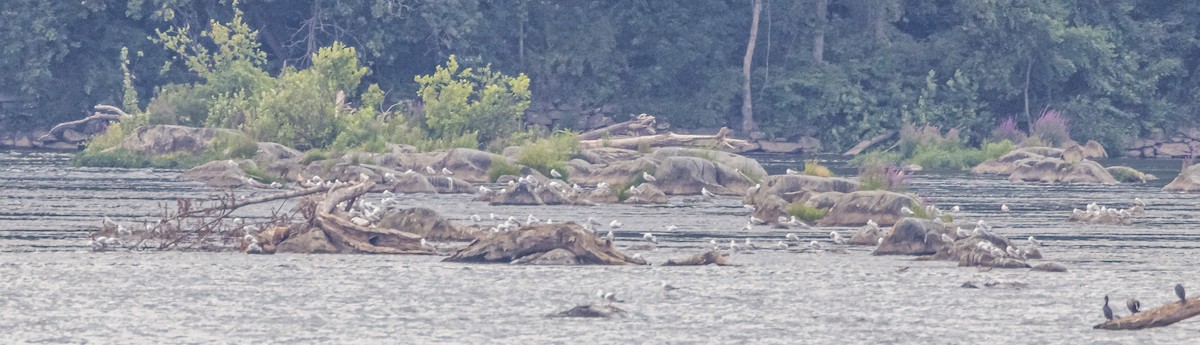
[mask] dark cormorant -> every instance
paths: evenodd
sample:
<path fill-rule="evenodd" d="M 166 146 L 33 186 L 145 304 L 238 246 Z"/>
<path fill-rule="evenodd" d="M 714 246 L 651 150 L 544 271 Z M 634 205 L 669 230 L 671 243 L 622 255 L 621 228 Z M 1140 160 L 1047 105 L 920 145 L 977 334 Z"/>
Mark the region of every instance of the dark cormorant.
<path fill-rule="evenodd" d="M 1175 287 L 1175 291 L 1176 295 L 1180 298 L 1181 304 L 1186 304 L 1187 302 L 1186 297 L 1185 290 L 1182 284 L 1177 284 Z"/>
<path fill-rule="evenodd" d="M 1105 317 L 1108 320 L 1113 320 L 1113 317 L 1114 318 L 1112 309 L 1109 307 L 1108 302 L 1109 304 L 1109 299 L 1107 295 L 1105 295 L 1104 299 L 1105 303 L 1102 309 Z"/>
<path fill-rule="evenodd" d="M 1140 308 L 1140 303 L 1137 299 L 1133 298 L 1129 299 L 1126 303 L 1127 304 L 1127 308 L 1134 314 L 1138 313 Z"/>

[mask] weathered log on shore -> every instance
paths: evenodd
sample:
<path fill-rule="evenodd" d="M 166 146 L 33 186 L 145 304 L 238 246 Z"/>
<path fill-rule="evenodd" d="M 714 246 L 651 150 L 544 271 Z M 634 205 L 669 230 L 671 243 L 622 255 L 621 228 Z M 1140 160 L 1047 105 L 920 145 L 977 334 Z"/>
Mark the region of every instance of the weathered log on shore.
<path fill-rule="evenodd" d="M 860 142 L 843 154 L 843 156 L 855 156 L 867 149 L 894 136 L 897 133 L 893 129 L 886 132 L 866 140 Z"/>
<path fill-rule="evenodd" d="M 597 140 L 605 137 L 640 136 L 653 135 L 657 133 L 655 128 L 656 122 L 655 117 L 647 114 L 641 114 L 628 121 L 622 122 L 583 133 L 579 135 L 579 140 Z"/>
<path fill-rule="evenodd" d="M 132 118 L 132 116 L 115 107 L 106 105 L 97 105 L 93 108 L 97 111 L 92 115 L 83 119 L 61 123 L 55 126 L 46 134 L 35 140 L 42 143 L 51 142 L 66 142 L 78 144 L 87 140 L 93 135 L 102 132 L 106 129 L 109 122 L 118 121 L 125 119 Z"/>
<path fill-rule="evenodd" d="M 1195 316 L 1200 315 L 1200 296 L 1187 299 L 1188 303 L 1184 304 L 1177 301 L 1152 309 L 1143 311 L 1127 316 L 1113 319 L 1100 324 L 1095 325 L 1093 329 L 1118 330 L 1138 330 L 1150 328 L 1167 326 Z"/>
<path fill-rule="evenodd" d="M 377 184 L 372 180 L 364 178 L 356 184 L 345 187 L 335 187 L 318 200 L 309 199 L 310 202 L 316 202 L 313 223 L 317 228 L 312 231 L 323 231 L 333 245 L 348 252 L 379 254 L 422 254 L 429 255 L 436 254 L 433 250 L 420 246 L 420 236 L 406 232 L 392 229 L 380 228 L 372 228 L 355 224 L 338 206 L 341 202 L 350 202 L 370 191 Z"/>
<path fill-rule="evenodd" d="M 758 146 L 745 140 L 728 138 L 733 130 L 723 127 L 714 135 L 682 135 L 669 132 L 664 134 L 620 138 L 580 140 L 580 148 L 587 149 L 603 147 L 609 147 L 636 150 L 640 147 L 690 147 L 713 148 L 737 152 L 743 152 L 755 150 Z"/>

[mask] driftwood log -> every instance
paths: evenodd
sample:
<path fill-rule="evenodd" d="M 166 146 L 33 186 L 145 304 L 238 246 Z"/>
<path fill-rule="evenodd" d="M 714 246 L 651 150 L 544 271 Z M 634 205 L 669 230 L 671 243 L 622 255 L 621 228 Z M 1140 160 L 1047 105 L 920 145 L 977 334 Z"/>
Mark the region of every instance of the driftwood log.
<path fill-rule="evenodd" d="M 99 132 L 106 128 L 109 122 L 122 120 L 132 118 L 132 116 L 113 106 L 105 105 L 97 105 L 93 109 L 97 111 L 90 116 L 83 119 L 61 123 L 55 126 L 46 134 L 37 139 L 38 142 L 54 142 L 56 141 L 78 143 L 82 142 L 88 139 L 91 135 Z"/>
<path fill-rule="evenodd" d="M 430 255 L 437 254 L 434 250 L 420 246 L 420 236 L 399 230 L 382 228 L 374 228 L 358 225 L 352 222 L 346 213 L 337 206 L 343 202 L 350 202 L 370 191 L 377 183 L 365 177 L 355 184 L 344 187 L 335 187 L 331 189 L 318 200 L 310 200 L 316 202 L 316 207 L 313 223 L 319 230 L 324 232 L 328 239 L 337 247 L 350 249 L 354 252 L 376 254 L 419 254 Z"/>
<path fill-rule="evenodd" d="M 1143 311 L 1120 318 L 1116 318 L 1094 326 L 1093 329 L 1118 330 L 1137 330 L 1150 328 L 1167 326 L 1195 316 L 1200 315 L 1200 296 L 1187 299 L 1188 303 L 1184 304 L 1177 301 L 1152 309 Z"/>
<path fill-rule="evenodd" d="M 669 132 L 664 134 L 619 138 L 580 140 L 580 148 L 591 148 L 608 147 L 635 150 L 645 146 L 652 147 L 692 147 L 711 148 L 736 152 L 743 152 L 755 150 L 758 146 L 745 140 L 729 138 L 733 130 L 723 127 L 716 134 L 708 135 L 682 135 Z"/>
<path fill-rule="evenodd" d="M 643 136 L 656 134 L 656 121 L 655 117 L 647 114 L 641 114 L 630 120 L 579 134 L 579 140 L 595 140 L 607 137 Z"/>
<path fill-rule="evenodd" d="M 888 139 L 892 137 L 897 133 L 893 129 L 866 140 L 861 141 L 849 150 L 842 154 L 845 156 L 854 156 L 859 154 L 868 148 Z"/>
<path fill-rule="evenodd" d="M 546 255 L 558 256 L 563 255 L 552 260 L 554 264 L 601 264 L 605 265 L 646 264 L 641 258 L 628 256 L 616 250 L 610 240 L 596 235 L 586 230 L 581 226 L 572 222 L 567 223 L 527 225 L 517 230 L 497 233 L 471 242 L 467 247 L 444 261 L 450 262 L 511 263 L 534 263 Z"/>

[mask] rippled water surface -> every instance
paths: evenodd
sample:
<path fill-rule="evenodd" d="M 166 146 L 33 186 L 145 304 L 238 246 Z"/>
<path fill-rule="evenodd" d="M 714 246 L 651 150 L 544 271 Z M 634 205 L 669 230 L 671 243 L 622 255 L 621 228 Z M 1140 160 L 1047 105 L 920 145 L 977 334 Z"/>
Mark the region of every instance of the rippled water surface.
<path fill-rule="evenodd" d="M 914 176 L 910 190 L 933 203 L 962 206 L 958 219 L 985 219 L 1011 239 L 1035 236 L 1044 241 L 1046 260 L 1069 266 L 1069 273 L 964 269 L 951 262 L 924 262 L 901 256 L 875 257 L 864 247 L 850 247 L 845 254 L 762 250 L 732 256 L 735 267 L 528 267 L 440 263 L 440 257 L 346 255 L 292 255 L 250 256 L 233 253 L 88 252 L 85 233 L 105 215 L 124 222 L 141 221 L 177 197 L 199 197 L 220 193 L 198 184 L 175 181 L 178 171 L 70 168 L 63 153 L 0 152 L 0 329 L 6 334 L 0 342 L 82 343 L 860 343 L 1063 343 L 1068 344 L 1193 343 L 1200 331 L 1200 320 L 1190 320 L 1165 328 L 1133 332 L 1096 331 L 1103 295 L 1110 295 L 1119 314 L 1126 314 L 1122 301 L 1134 296 L 1150 307 L 1173 301 L 1172 285 L 1180 282 L 1200 294 L 1200 223 L 1197 196 L 1158 191 L 1179 169 L 1179 161 L 1112 161 L 1103 163 L 1132 165 L 1163 178 L 1146 185 L 1089 186 L 1010 183 L 1002 179 L 962 175 Z M 748 232 L 738 231 L 749 213 L 737 199 L 674 198 L 668 206 L 492 207 L 462 195 L 407 195 L 403 202 L 432 208 L 461 223 L 472 213 L 548 217 L 558 220 L 621 219 L 626 226 L 617 232 L 618 244 L 654 263 L 703 251 L 710 241 L 750 240 L 769 248 L 789 231 L 760 227 Z M 1064 222 L 1069 212 L 1090 202 L 1125 207 L 1137 196 L 1150 203 L 1146 214 L 1127 227 L 1084 225 Z M 607 320 L 550 318 L 545 315 L 594 301 L 597 288 L 617 292 L 630 316 Z M 1025 289 L 964 289 L 961 283 L 988 279 L 1029 284 Z M 774 174 L 796 164 L 799 157 L 757 156 Z M 845 233 L 849 228 L 791 230 L 806 240 L 826 240 L 831 229 Z M 654 231 L 663 243 L 655 249 L 641 246 L 641 232 Z M 239 211 L 242 217 L 264 216 L 275 204 Z M 664 281 L 683 289 L 665 294 L 659 286 Z M 1000 213 L 1000 203 L 1011 205 L 1012 213 Z M 660 230 L 671 223 L 680 227 L 671 233 Z"/>

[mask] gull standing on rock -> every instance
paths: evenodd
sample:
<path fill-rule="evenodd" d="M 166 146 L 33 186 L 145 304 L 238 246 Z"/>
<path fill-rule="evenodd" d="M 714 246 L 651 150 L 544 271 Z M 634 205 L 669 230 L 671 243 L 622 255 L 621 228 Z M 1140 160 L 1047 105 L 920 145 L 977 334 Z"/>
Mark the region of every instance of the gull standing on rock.
<path fill-rule="evenodd" d="M 448 175 L 453 175 L 453 172 L 450 170 L 444 167 L 443 167 L 441 171 L 443 174 Z"/>
<path fill-rule="evenodd" d="M 436 174 L 436 170 L 430 166 L 426 166 L 426 172 L 431 175 L 435 175 Z"/>
<path fill-rule="evenodd" d="M 1038 240 L 1033 236 L 1032 235 L 1028 237 L 1027 241 L 1028 241 L 1030 245 L 1039 246 L 1039 247 L 1042 246 L 1043 242 L 1039 240 Z"/>
<path fill-rule="evenodd" d="M 555 169 L 551 169 L 550 174 L 553 178 L 560 178 L 563 176 Z"/>
<path fill-rule="evenodd" d="M 643 172 L 642 176 L 645 181 L 651 182 L 655 182 L 656 180 L 656 178 L 652 175 L 651 175 L 647 172 L 643 171 Z"/>
<path fill-rule="evenodd" d="M 901 213 L 905 216 L 910 216 L 914 215 L 914 212 L 909 207 L 905 206 L 904 205 L 901 209 Z"/>
<path fill-rule="evenodd" d="M 713 193 L 709 191 L 704 187 L 702 187 L 701 192 L 702 195 L 708 197 L 712 198 L 716 198 L 717 196 Z"/>
<path fill-rule="evenodd" d="M 607 232 L 606 237 L 609 241 L 613 241 L 615 240 L 615 236 L 613 232 L 611 230 Z"/>

